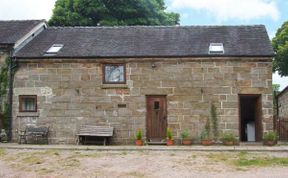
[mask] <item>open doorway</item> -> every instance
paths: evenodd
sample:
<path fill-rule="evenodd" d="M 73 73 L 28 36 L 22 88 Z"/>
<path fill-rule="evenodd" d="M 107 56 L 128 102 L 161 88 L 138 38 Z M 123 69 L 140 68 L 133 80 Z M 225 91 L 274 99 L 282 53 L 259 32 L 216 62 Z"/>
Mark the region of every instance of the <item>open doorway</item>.
<path fill-rule="evenodd" d="M 262 140 L 262 112 L 261 99 L 261 95 L 239 95 L 239 102 L 240 102 L 239 106 L 240 112 L 239 110 L 240 118 L 240 141 L 245 142 L 258 142 Z"/>

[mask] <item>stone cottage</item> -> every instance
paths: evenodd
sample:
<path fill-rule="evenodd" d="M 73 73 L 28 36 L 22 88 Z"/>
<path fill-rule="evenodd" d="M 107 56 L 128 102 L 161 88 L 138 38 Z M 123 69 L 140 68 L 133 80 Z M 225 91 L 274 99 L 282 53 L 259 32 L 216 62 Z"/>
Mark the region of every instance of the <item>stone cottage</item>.
<path fill-rule="evenodd" d="M 288 86 L 280 92 L 277 96 L 278 102 L 278 116 L 281 118 L 286 118 L 288 121 Z"/>
<path fill-rule="evenodd" d="M 28 124 L 43 125 L 49 126 L 50 130 L 49 139 L 51 143 L 75 143 L 75 136 L 82 124 L 114 126 L 115 130 L 111 143 L 118 144 L 130 144 L 135 138 L 136 129 L 142 129 L 147 140 L 160 139 L 165 139 L 166 127 L 171 128 L 175 139 L 180 138 L 180 133 L 185 129 L 189 129 L 192 138 L 197 138 L 205 126 L 206 121 L 210 116 L 209 109 L 212 103 L 216 106 L 220 132 L 230 132 L 238 136 L 241 141 L 260 141 L 264 132 L 273 129 L 272 106 L 272 73 L 271 64 L 274 53 L 265 28 L 262 24 L 254 26 L 173 26 L 165 27 L 161 26 L 149 27 L 142 26 L 120 27 L 49 27 L 15 54 L 15 59 L 18 63 L 18 69 L 14 77 L 13 106 L 13 127 L 14 139 L 17 138 L 16 130 Z"/>
<path fill-rule="evenodd" d="M 12 56 L 13 52 L 15 52 L 22 48 L 22 47 L 30 41 L 42 31 L 46 28 L 46 24 L 45 21 L 41 20 L 14 20 L 10 21 L 0 21 L 0 71 L 3 66 L 7 57 Z M 4 96 L 0 96 L 0 129 L 2 128 L 1 123 L 2 125 L 1 118 L 1 112 L 3 111 L 4 103 L 8 101 L 6 95 Z"/>

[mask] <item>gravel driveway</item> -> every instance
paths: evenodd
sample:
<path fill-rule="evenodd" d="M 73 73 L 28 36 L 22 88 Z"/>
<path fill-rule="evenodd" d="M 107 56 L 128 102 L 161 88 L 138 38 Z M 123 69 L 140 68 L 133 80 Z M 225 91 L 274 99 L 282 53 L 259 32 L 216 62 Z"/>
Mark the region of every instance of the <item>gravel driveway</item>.
<path fill-rule="evenodd" d="M 274 152 L 265 153 L 229 152 L 200 152 L 178 151 L 174 152 L 170 151 L 134 151 L 130 152 L 126 151 L 67 151 L 52 149 L 40 151 L 34 150 L 26 150 L 0 149 L 0 177 L 6 178 L 39 178 L 67 178 L 74 177 L 80 178 L 89 177 L 93 178 L 98 177 L 145 177 L 149 178 L 158 177 L 210 177 L 229 178 L 234 177 L 264 178 L 269 177 L 278 178 L 288 177 L 288 153 Z"/>

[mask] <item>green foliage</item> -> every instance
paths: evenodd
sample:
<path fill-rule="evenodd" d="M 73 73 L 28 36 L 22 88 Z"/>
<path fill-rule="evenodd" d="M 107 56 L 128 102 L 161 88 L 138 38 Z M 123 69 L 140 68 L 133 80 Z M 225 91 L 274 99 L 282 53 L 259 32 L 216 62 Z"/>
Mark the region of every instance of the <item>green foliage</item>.
<path fill-rule="evenodd" d="M 288 166 L 288 158 L 276 158 L 278 157 L 268 158 L 264 157 L 254 158 L 240 157 L 239 159 L 235 160 L 235 165 L 241 167 L 259 167 L 276 166 Z"/>
<path fill-rule="evenodd" d="M 167 128 L 166 133 L 167 138 L 170 140 L 172 140 L 173 136 L 172 137 L 172 132 L 170 128 Z"/>
<path fill-rule="evenodd" d="M 263 137 L 263 140 L 268 141 L 275 141 L 277 138 L 277 133 L 273 131 L 268 131 L 270 132 L 265 133 Z"/>
<path fill-rule="evenodd" d="M 200 134 L 201 140 L 202 138 L 201 134 L 208 135 L 206 136 L 210 139 L 211 138 L 218 139 L 219 135 L 218 128 L 218 124 L 217 109 L 215 105 L 213 104 L 211 104 L 210 113 L 210 117 L 208 117 L 205 125 L 205 130 Z M 212 134 L 211 131 L 211 125 L 212 127 Z"/>
<path fill-rule="evenodd" d="M 94 26 L 98 25 L 105 26 L 111 26 L 134 25 L 174 25 L 179 24 L 179 14 L 171 12 L 166 12 L 164 0 L 116 0 L 118 1 L 112 0 L 57 0 L 54 8 L 52 17 L 49 21 L 49 25 L 58 26 Z"/>
<path fill-rule="evenodd" d="M 276 53 L 275 59 L 273 61 L 273 72 L 278 71 L 279 75 L 284 76 L 288 76 L 288 21 L 285 21 L 279 29 L 278 29 L 276 34 L 272 41 L 272 43 L 274 50 Z"/>
<path fill-rule="evenodd" d="M 208 117 L 205 125 L 205 130 L 208 134 L 209 136 L 210 134 L 211 127 L 210 124 L 210 120 Z"/>
<path fill-rule="evenodd" d="M 277 100 L 276 98 L 280 91 L 279 92 L 280 86 L 279 84 L 272 84 L 273 96 L 273 105 L 274 115 L 276 113 L 277 109 L 277 102 L 276 104 Z"/>
<path fill-rule="evenodd" d="M 205 130 L 201 132 L 200 136 L 201 140 L 206 140 L 211 138 L 209 133 L 208 130 Z"/>
<path fill-rule="evenodd" d="M 0 148 L 0 156 L 2 156 L 6 155 L 6 151 L 4 149 Z"/>
<path fill-rule="evenodd" d="M 7 132 L 9 129 L 9 112 L 10 114 L 9 110 L 10 111 L 7 103 L 6 102 L 4 106 L 3 115 L 4 117 L 2 123 L 3 123 L 3 127 Z"/>
<path fill-rule="evenodd" d="M 181 134 L 182 139 L 187 139 L 189 136 L 190 135 L 188 129 L 185 129 Z"/>
<path fill-rule="evenodd" d="M 9 77 L 9 67 L 12 66 L 13 68 L 11 71 L 11 72 L 13 76 L 16 71 L 16 63 L 12 61 L 9 57 L 7 57 L 4 64 L 0 69 L 0 98 L 2 98 L 2 99 L 6 96 L 8 91 Z M 5 102 L 4 103 L 4 107 L 3 111 L 1 106 L 0 109 L 0 114 L 4 115 L 4 120 L 2 121 L 4 126 L 5 131 L 6 130 L 9 130 L 9 114 L 10 112 L 7 101 Z M 2 102 L 1 104 L 3 104 Z"/>
<path fill-rule="evenodd" d="M 225 142 L 235 142 L 236 140 L 236 138 L 233 134 L 229 133 L 224 133 L 222 137 L 222 141 Z"/>
<path fill-rule="evenodd" d="M 7 57 L 4 64 L 0 69 L 0 97 L 1 97 L 5 96 L 7 92 L 8 82 L 8 73 L 9 63 L 10 59 L 8 58 Z"/>
<path fill-rule="evenodd" d="M 218 133 L 218 123 L 217 110 L 216 106 L 213 104 L 211 104 L 211 108 L 210 112 L 211 118 L 212 123 L 213 135 L 215 139 L 218 139 L 219 134 Z"/>
<path fill-rule="evenodd" d="M 136 138 L 137 140 L 141 140 L 142 138 L 142 130 L 140 129 L 138 129 L 136 133 Z"/>

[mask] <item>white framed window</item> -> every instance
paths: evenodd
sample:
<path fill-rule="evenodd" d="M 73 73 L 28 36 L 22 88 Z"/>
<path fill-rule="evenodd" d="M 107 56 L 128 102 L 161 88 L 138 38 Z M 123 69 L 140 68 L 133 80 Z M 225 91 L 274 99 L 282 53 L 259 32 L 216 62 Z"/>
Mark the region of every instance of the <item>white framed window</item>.
<path fill-rule="evenodd" d="M 126 69 L 125 64 L 103 64 L 103 83 L 106 84 L 125 84 L 126 82 Z"/>
<path fill-rule="evenodd" d="M 63 47 L 65 45 L 61 44 L 54 44 L 45 52 L 48 54 L 55 54 L 59 52 Z"/>
<path fill-rule="evenodd" d="M 224 54 L 224 48 L 223 43 L 210 43 L 208 54 Z"/>

